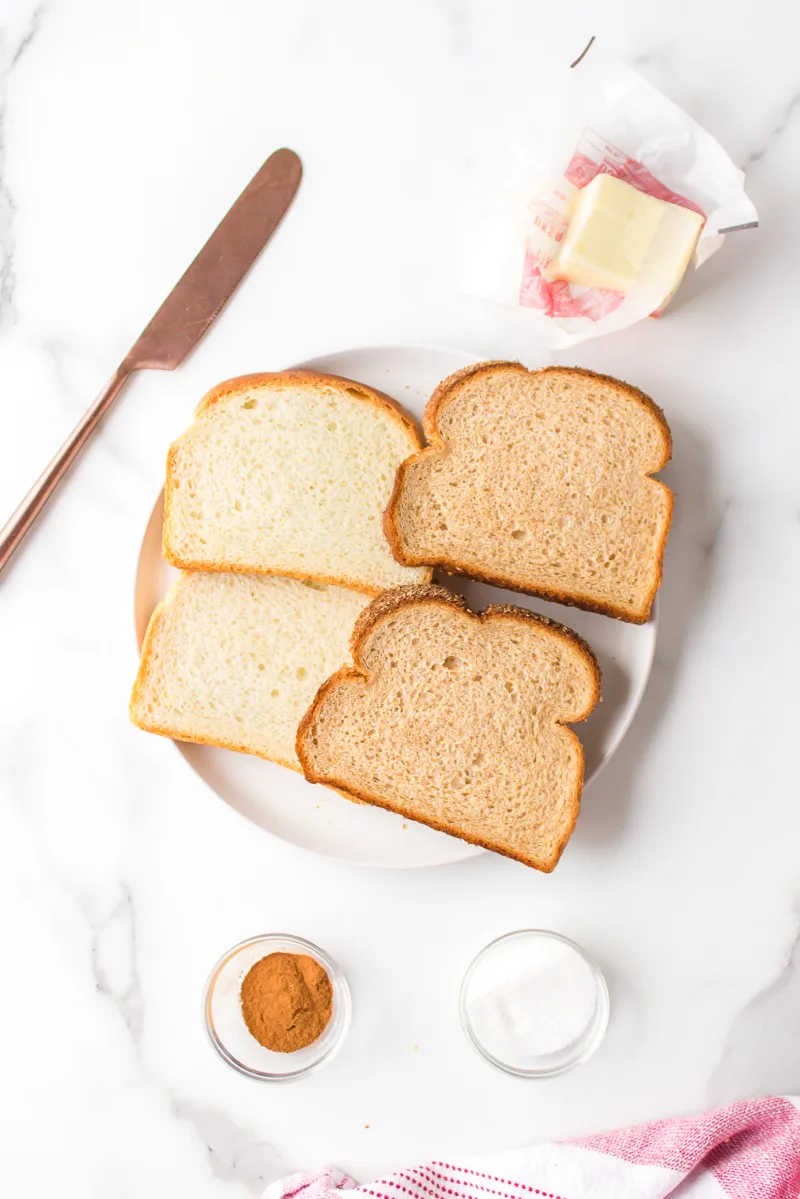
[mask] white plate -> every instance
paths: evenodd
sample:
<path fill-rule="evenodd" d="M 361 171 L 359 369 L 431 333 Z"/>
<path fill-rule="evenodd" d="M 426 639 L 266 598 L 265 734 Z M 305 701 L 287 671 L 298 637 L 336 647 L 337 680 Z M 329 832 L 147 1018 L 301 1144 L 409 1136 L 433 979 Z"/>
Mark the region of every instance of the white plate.
<path fill-rule="evenodd" d="M 375 808 L 352 804 L 325 788 L 309 785 L 296 773 L 251 756 L 205 746 L 175 743 L 188 762 L 213 790 L 252 822 L 287 842 L 343 861 L 377 867 L 424 867 L 459 861 L 484 851 L 453 838 Z M 603 701 L 585 724 L 577 726 L 586 754 L 587 785 L 611 757 L 628 728 L 641 699 L 651 667 L 656 642 L 656 617 L 643 627 L 537 600 L 463 579 L 447 581 L 465 595 L 471 607 L 481 609 L 490 603 L 511 602 L 562 621 L 584 636 L 597 654 L 603 673 Z M 338 352 L 300 365 L 306 368 L 339 374 L 369 384 L 391 395 L 419 419 L 434 387 L 447 375 L 479 359 L 458 351 L 419 347 L 379 347 Z M 176 574 L 161 558 L 162 495 L 153 511 L 141 550 L 136 583 L 136 626 L 140 645 L 150 614 Z"/>

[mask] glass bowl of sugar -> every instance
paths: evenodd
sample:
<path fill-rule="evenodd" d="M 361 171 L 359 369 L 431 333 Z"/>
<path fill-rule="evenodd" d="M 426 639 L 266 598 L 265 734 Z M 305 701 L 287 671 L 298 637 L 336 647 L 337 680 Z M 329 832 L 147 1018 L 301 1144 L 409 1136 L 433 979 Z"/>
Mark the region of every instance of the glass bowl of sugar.
<path fill-rule="evenodd" d="M 572 940 L 547 930 L 534 929 L 511 932 L 491 942 L 475 957 L 463 980 L 460 996 L 460 1013 L 463 1030 L 471 1044 L 490 1064 L 512 1075 L 528 1078 L 545 1078 L 559 1075 L 588 1059 L 601 1044 L 609 1019 L 609 998 L 605 979 L 597 963 Z"/>

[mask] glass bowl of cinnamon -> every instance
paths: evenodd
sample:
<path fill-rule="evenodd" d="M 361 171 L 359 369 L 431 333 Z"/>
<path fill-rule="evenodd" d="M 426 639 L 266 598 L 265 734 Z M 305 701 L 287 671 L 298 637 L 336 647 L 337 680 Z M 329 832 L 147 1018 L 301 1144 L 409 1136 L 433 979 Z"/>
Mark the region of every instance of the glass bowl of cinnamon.
<path fill-rule="evenodd" d="M 346 979 L 333 959 L 315 944 L 297 936 L 270 934 L 249 938 L 230 949 L 215 966 L 206 985 L 203 1008 L 206 1031 L 213 1047 L 228 1065 L 248 1077 L 264 1081 L 282 1082 L 296 1080 L 314 1071 L 334 1056 L 346 1037 L 351 1017 L 351 998 Z"/>

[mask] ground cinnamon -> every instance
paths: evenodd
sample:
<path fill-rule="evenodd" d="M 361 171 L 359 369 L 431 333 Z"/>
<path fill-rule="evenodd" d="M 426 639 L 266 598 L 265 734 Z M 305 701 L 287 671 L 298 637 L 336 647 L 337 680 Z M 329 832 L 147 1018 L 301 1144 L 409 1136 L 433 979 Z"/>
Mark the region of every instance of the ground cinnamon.
<path fill-rule="evenodd" d="M 332 1012 L 332 986 L 327 972 L 314 957 L 283 952 L 275 952 L 261 959 L 253 965 L 244 978 L 241 989 L 241 1004 L 244 1021 L 251 1034 L 266 1048 L 276 1052 L 291 1053 L 308 1046 L 319 1038 L 329 1023 Z"/>

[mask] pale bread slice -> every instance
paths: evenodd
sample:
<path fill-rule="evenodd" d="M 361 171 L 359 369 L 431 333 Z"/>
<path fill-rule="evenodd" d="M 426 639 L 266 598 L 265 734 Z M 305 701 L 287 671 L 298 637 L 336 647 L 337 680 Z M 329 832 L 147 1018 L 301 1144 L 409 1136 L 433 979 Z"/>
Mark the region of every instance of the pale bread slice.
<path fill-rule="evenodd" d="M 191 572 L 182 575 L 153 614 L 143 644 L 141 662 L 130 703 L 131 720 L 140 728 L 175 739 L 219 746 L 260 756 L 299 771 L 294 742 L 299 722 L 323 680 L 350 658 L 349 642 L 354 623 L 368 600 L 363 594 L 332 586 L 276 577 L 266 578 L 236 574 Z"/>
<path fill-rule="evenodd" d="M 344 667 L 323 684 L 298 729 L 297 753 L 307 779 L 329 785 L 345 793 L 545 871 L 554 869 L 578 818 L 584 761 L 580 740 L 564 723 L 585 720 L 599 699 L 600 670 L 590 649 L 578 636 L 562 626 L 514 606 L 490 608 L 480 615 L 471 613 L 462 599 L 435 585 L 390 590 L 372 602 L 357 621 L 352 638 L 353 667 Z"/>
<path fill-rule="evenodd" d="M 425 409 L 425 430 L 430 447 L 408 459 L 400 468 L 384 524 L 397 559 L 407 565 L 426 563 L 505 587 L 638 623 L 647 621 L 661 580 L 663 556 L 672 514 L 672 492 L 652 476 L 671 456 L 671 435 L 663 413 L 646 395 L 625 383 L 581 369 L 555 367 L 530 372 L 518 363 L 488 362 L 460 371 L 439 385 Z"/>
<path fill-rule="evenodd" d="M 307 371 L 288 372 L 245 376 L 219 385 L 200 402 L 193 425 L 170 447 L 167 464 L 163 542 L 166 560 L 183 569 L 231 571 L 315 579 L 377 594 L 383 588 L 430 578 L 430 567 L 402 567 L 393 556 L 381 524 L 399 463 L 423 445 L 415 423 L 388 397 L 360 383 Z"/>

